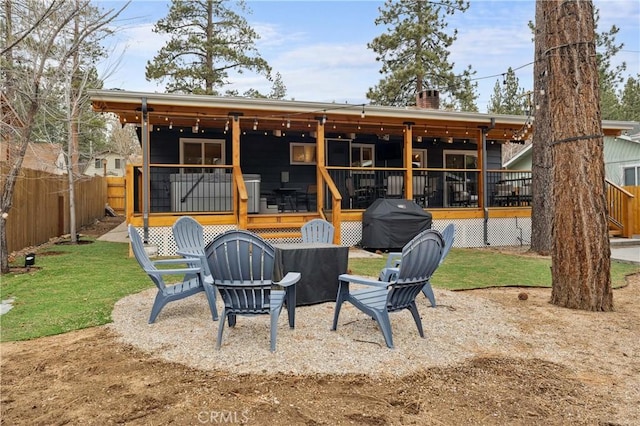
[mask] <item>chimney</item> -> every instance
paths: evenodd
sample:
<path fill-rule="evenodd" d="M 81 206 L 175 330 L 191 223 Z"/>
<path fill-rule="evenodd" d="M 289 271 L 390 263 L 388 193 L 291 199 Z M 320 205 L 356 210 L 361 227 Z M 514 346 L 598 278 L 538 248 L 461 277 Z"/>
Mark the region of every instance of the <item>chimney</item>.
<path fill-rule="evenodd" d="M 416 104 L 417 108 L 426 109 L 439 109 L 439 91 L 435 89 L 428 89 L 417 93 L 416 98 Z"/>

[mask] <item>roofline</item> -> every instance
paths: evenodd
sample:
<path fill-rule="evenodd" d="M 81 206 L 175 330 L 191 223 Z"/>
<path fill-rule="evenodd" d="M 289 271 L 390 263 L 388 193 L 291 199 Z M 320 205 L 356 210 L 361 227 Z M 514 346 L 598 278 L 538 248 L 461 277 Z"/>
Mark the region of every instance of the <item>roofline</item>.
<path fill-rule="evenodd" d="M 533 144 L 529 144 L 519 152 L 513 157 L 502 165 L 503 168 L 507 168 L 517 161 L 532 149 Z M 628 136 L 624 135 L 618 136 L 606 136 L 603 138 L 609 137 L 611 138 L 624 140 L 633 143 L 640 143 L 640 141 L 637 141 Z"/>
<path fill-rule="evenodd" d="M 503 125 L 523 126 L 527 120 L 527 116 L 452 111 L 428 109 L 422 109 L 415 107 L 404 107 L 382 106 L 366 104 L 345 104 L 273 99 L 264 98 L 224 97 L 207 95 L 182 94 L 99 89 L 88 91 L 92 102 L 105 102 L 138 103 L 142 104 L 142 99 L 146 98 L 147 105 L 160 104 L 189 107 L 210 107 L 225 108 L 231 111 L 247 109 L 269 112 L 277 111 L 282 114 L 319 114 L 335 112 L 348 116 L 360 117 L 363 109 L 369 119 L 374 118 L 390 118 L 401 119 L 464 121 L 490 126 L 493 119 Z M 603 129 L 626 131 L 633 129 L 637 123 L 629 121 L 602 120 Z"/>
<path fill-rule="evenodd" d="M 502 165 L 503 168 L 506 168 L 517 161 L 528 152 L 532 149 L 533 144 L 529 144 L 519 152 L 513 157 Z"/>

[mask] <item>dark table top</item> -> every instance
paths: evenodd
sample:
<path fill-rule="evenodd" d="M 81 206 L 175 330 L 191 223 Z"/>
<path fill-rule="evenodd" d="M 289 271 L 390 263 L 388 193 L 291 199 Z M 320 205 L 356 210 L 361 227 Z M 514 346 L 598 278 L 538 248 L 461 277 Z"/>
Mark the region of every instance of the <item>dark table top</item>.
<path fill-rule="evenodd" d="M 296 285 L 296 306 L 336 301 L 338 285 L 338 276 L 347 272 L 349 247 L 326 243 L 286 243 L 284 244 L 273 244 L 275 250 L 274 280 L 278 281 L 288 272 L 301 272 L 301 279 Z"/>

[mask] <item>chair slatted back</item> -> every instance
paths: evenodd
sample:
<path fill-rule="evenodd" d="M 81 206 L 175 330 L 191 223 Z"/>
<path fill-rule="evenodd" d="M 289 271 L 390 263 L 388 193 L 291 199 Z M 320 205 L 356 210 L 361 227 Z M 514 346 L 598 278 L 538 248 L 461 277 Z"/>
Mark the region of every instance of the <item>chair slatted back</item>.
<path fill-rule="evenodd" d="M 179 249 L 201 249 L 204 255 L 204 245 L 203 229 L 202 225 L 193 218 L 189 216 L 181 216 L 174 224 L 172 228 L 174 238 Z"/>
<path fill-rule="evenodd" d="M 302 241 L 305 243 L 312 243 L 316 242 L 329 243 L 333 243 L 334 234 L 335 230 L 333 225 L 329 222 L 322 219 L 313 219 L 303 225 L 301 229 L 302 235 Z"/>
<path fill-rule="evenodd" d="M 424 284 L 428 281 L 439 265 L 444 244 L 443 238 L 439 232 L 433 229 L 429 229 L 421 233 L 408 243 L 402 250 L 402 259 L 399 268 L 397 281 L 392 283 L 389 287 L 390 289 L 387 299 L 387 304 L 389 311 L 404 309 L 413 301 L 421 290 Z"/>
<path fill-rule="evenodd" d="M 145 249 L 142 239 L 136 229 L 133 225 L 128 225 L 128 234 L 134 256 L 142 268 L 149 276 L 159 289 L 165 289 L 165 284 L 163 279 L 158 274 L 154 274 L 158 269 L 150 259 Z"/>
<path fill-rule="evenodd" d="M 206 247 L 205 251 L 215 284 L 229 312 L 240 314 L 262 314 L 269 313 L 273 270 L 275 258 L 275 249 L 267 242 L 256 234 L 243 230 L 232 230 L 219 235 Z"/>
<path fill-rule="evenodd" d="M 187 250 L 191 252 L 202 259 L 202 265 L 205 275 L 211 275 L 208 264 L 206 261 L 204 247 L 205 249 L 203 227 L 199 222 L 190 216 L 182 216 L 176 221 L 172 227 L 172 231 L 178 250 Z"/>
<path fill-rule="evenodd" d="M 425 194 L 427 185 L 427 176 L 423 175 L 415 175 L 412 177 L 413 189 L 414 194 L 421 194 L 419 195 Z"/>
<path fill-rule="evenodd" d="M 210 268 L 216 284 L 233 283 L 241 282 L 246 284 L 271 285 L 275 256 L 275 249 L 267 242 L 257 235 L 245 230 L 232 230 L 219 235 L 206 247 L 205 252 Z"/>
<path fill-rule="evenodd" d="M 388 175 L 387 178 L 387 186 L 386 195 L 389 197 L 403 197 L 404 181 L 404 177 L 399 175 Z"/>
<path fill-rule="evenodd" d="M 455 227 L 453 223 L 451 223 L 443 230 L 442 234 L 443 240 L 445 245 L 444 246 L 441 257 L 440 264 L 442 263 L 448 254 L 453 244 L 455 235 Z"/>

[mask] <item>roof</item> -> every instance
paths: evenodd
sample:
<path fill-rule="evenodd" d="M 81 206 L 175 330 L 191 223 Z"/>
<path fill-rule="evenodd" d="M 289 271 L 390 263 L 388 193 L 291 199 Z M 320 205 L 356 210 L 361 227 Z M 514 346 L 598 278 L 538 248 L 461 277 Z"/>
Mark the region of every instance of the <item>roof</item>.
<path fill-rule="evenodd" d="M 284 127 L 293 131 L 304 131 L 315 130 L 316 123 L 321 120 L 326 122 L 327 134 L 332 129 L 342 133 L 401 134 L 409 124 L 415 134 L 445 136 L 464 138 L 478 138 L 482 127 L 490 130 L 486 138 L 497 140 L 507 140 L 527 123 L 527 117 L 521 116 L 438 110 L 413 107 L 395 107 L 359 104 L 345 104 L 235 97 L 223 97 L 203 95 L 134 92 L 117 90 L 91 90 L 90 95 L 95 111 L 118 113 L 121 122 L 140 123 L 142 107 L 145 103 L 151 125 L 193 126 L 197 123 L 200 128 L 222 128 L 228 125 L 230 117 L 238 117 L 244 129 L 270 130 Z M 618 134 L 633 127 L 631 122 L 602 122 L 608 134 Z"/>
<path fill-rule="evenodd" d="M 509 160 L 503 164 L 503 168 L 508 168 L 515 163 L 517 163 L 520 159 L 530 155 L 531 150 L 533 145 L 529 144 L 520 151 Z M 614 138 L 634 143 L 640 144 L 640 139 L 636 140 L 629 136 L 625 135 L 619 135 Z"/>
<path fill-rule="evenodd" d="M 33 143 L 29 142 L 23 161 L 22 166 L 24 168 L 39 170 L 54 174 L 66 174 L 67 172 L 63 149 L 61 144 L 55 143 Z"/>

